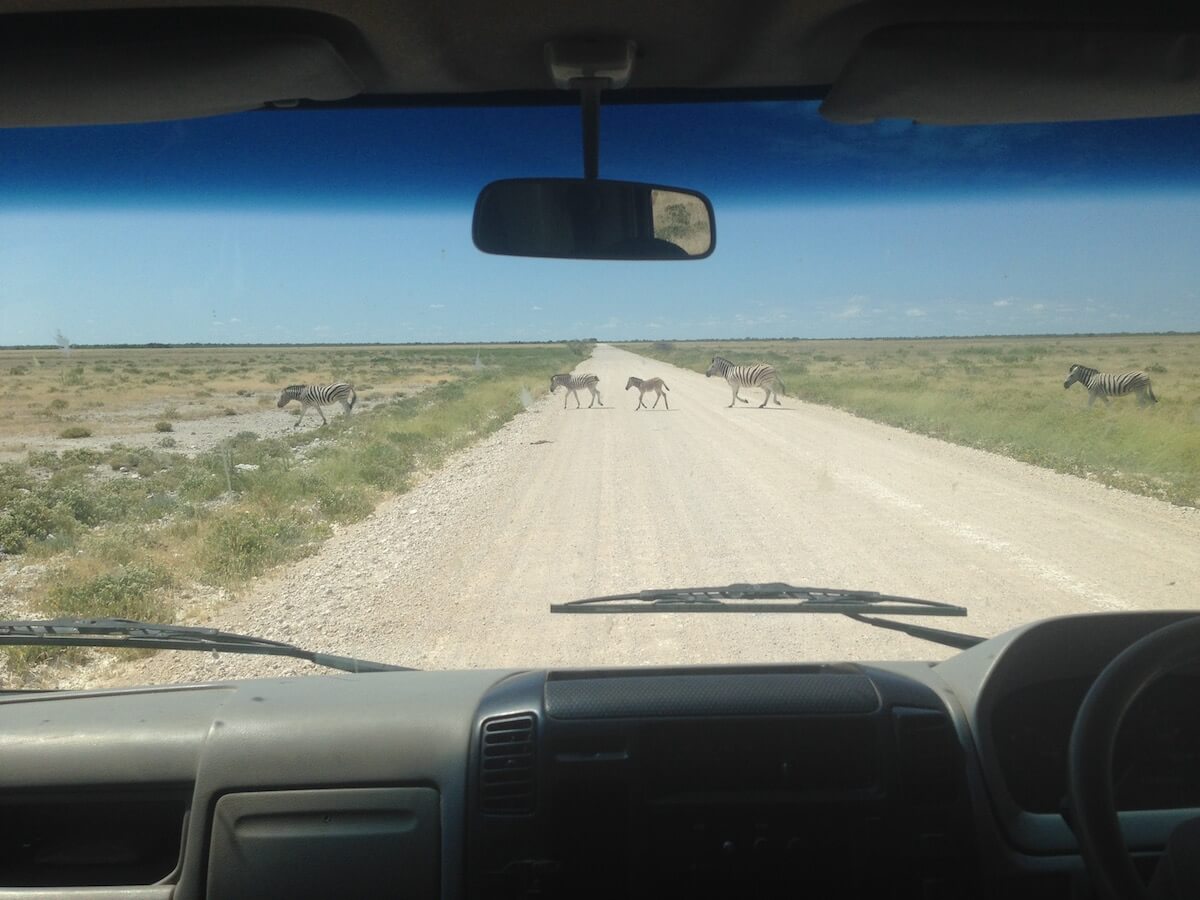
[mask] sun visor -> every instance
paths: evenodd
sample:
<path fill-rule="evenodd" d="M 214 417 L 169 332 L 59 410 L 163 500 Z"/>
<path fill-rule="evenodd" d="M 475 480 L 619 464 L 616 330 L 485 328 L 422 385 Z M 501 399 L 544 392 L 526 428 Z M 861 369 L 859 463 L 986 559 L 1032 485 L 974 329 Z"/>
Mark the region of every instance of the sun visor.
<path fill-rule="evenodd" d="M 301 100 L 339 100 L 362 92 L 362 81 L 328 38 L 318 34 L 265 32 L 231 33 L 225 28 L 207 29 L 200 27 L 183 34 L 143 28 L 126 35 L 117 30 L 66 29 L 60 33 L 42 28 L 32 40 L 20 41 L 10 31 L 0 48 L 0 128 L 126 123 L 201 117 L 251 109 L 273 102 Z"/>
<path fill-rule="evenodd" d="M 868 34 L 834 83 L 819 111 L 828 120 L 844 124 L 863 124 L 882 119 L 905 119 L 927 124 L 960 125 L 1100 120 L 1200 114 L 1200 31 L 1189 32 L 1116 28 L 963 24 L 893 26 Z"/>

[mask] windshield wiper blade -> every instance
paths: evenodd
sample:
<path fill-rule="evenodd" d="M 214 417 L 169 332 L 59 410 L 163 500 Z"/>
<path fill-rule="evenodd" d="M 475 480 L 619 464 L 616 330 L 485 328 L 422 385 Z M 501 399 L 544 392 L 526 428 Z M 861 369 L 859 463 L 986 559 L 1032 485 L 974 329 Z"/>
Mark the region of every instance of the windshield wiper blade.
<path fill-rule="evenodd" d="M 551 605 L 551 613 L 785 613 L 840 614 L 865 624 L 900 631 L 909 635 L 964 650 L 986 640 L 977 636 L 912 624 L 872 618 L 877 615 L 965 617 L 967 608 L 946 603 L 867 591 L 795 586 L 782 583 L 736 584 L 714 587 L 661 589 L 602 596 Z"/>
<path fill-rule="evenodd" d="M 283 656 L 305 660 L 321 666 L 354 673 L 389 671 L 415 671 L 406 667 L 305 650 L 291 644 L 204 627 L 156 624 L 116 618 L 66 619 L 0 622 L 0 645 L 41 645 L 184 650 Z"/>
<path fill-rule="evenodd" d="M 561 613 L 664 612 L 738 612 L 861 613 L 907 615 L 967 616 L 967 609 L 950 604 L 867 591 L 794 586 L 782 583 L 759 584 L 732 584 L 728 586 L 653 590 L 594 597 L 551 606 L 551 611 Z"/>

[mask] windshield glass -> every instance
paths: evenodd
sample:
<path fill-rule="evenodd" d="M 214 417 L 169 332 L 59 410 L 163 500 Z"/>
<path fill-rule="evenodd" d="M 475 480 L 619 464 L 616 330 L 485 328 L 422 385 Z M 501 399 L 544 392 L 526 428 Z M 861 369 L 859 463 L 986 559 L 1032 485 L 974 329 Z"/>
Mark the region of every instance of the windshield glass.
<path fill-rule="evenodd" d="M 905 620 L 985 637 L 1056 613 L 1195 607 L 1200 585 L 1200 168 L 1200 118 L 1005 127 L 835 126 L 820 119 L 815 101 L 605 106 L 601 126 L 600 175 L 703 191 L 716 211 L 716 252 L 703 261 L 545 261 L 484 255 L 471 244 L 471 214 L 478 191 L 493 179 L 583 174 L 577 108 L 555 107 L 281 110 L 183 122 L 0 132 L 0 619 L 107 617 L 219 627 L 317 650 L 423 668 L 946 658 L 954 649 L 829 613 L 551 615 L 549 606 L 596 595 L 765 582 L 898 595 L 966 607 L 970 614 Z M 319 670 L 295 659 L 161 652 L 151 657 L 69 647 L 3 647 L 3 687 L 152 683 Z"/>

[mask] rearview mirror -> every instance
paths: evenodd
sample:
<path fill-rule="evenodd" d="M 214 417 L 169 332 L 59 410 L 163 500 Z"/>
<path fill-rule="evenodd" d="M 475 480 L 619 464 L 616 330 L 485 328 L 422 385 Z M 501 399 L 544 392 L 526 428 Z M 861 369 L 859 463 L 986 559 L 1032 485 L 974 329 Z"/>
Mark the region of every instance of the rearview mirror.
<path fill-rule="evenodd" d="M 639 183 L 589 179 L 516 179 L 493 182 L 484 188 L 476 201 L 472 237 L 477 248 L 486 253 L 514 256 L 581 259 L 644 260 L 703 259 L 711 254 L 715 246 L 715 221 L 711 203 L 704 195 L 690 190 Z"/>

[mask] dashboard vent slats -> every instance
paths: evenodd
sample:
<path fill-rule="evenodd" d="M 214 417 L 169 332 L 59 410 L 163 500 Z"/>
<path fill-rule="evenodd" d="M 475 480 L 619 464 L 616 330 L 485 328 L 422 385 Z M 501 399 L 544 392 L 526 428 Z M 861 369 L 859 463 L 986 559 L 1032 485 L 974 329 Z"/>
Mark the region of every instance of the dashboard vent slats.
<path fill-rule="evenodd" d="M 482 732 L 480 784 L 482 810 L 485 814 L 500 815 L 524 815 L 533 813 L 536 801 L 536 721 L 533 715 L 526 714 L 488 720 L 484 723 Z"/>

